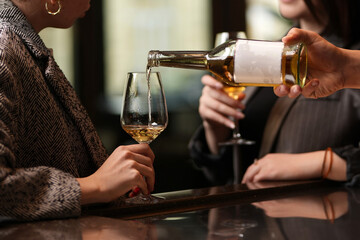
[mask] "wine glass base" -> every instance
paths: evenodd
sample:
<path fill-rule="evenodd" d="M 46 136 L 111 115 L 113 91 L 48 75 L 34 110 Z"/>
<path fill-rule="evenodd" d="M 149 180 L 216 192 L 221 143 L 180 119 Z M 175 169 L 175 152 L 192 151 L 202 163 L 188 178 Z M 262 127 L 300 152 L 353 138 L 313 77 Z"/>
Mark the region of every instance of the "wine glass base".
<path fill-rule="evenodd" d="M 223 146 L 236 145 L 251 145 L 255 144 L 255 141 L 245 139 L 241 138 L 234 138 L 228 141 L 219 143 L 219 146 Z"/>
<path fill-rule="evenodd" d="M 165 198 L 163 197 L 158 197 L 151 195 L 145 195 L 140 193 L 136 196 L 130 198 L 126 198 L 125 201 L 128 204 L 140 205 L 149 204 L 153 204 L 161 202 L 165 200 Z"/>

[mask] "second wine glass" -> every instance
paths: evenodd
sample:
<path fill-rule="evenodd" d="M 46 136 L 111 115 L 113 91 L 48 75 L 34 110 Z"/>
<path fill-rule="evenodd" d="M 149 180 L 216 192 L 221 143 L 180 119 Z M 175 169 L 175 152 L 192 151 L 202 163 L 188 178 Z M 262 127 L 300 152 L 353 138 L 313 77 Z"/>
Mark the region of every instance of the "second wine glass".
<path fill-rule="evenodd" d="M 239 128 L 239 121 L 238 121 L 234 119 L 235 129 L 234 127 L 232 138 L 224 142 L 220 142 L 219 144 L 220 146 L 231 145 L 251 145 L 255 144 L 255 141 L 245 139 L 241 136 Z M 217 33 L 215 39 L 215 44 L 214 42 L 215 47 L 229 40 L 231 40 L 239 38 L 245 39 L 247 38 L 245 32 L 241 31 L 236 31 L 232 32 L 223 32 Z M 224 85 L 223 89 L 227 94 L 230 97 L 236 100 L 238 99 L 240 94 L 244 91 L 245 91 L 245 87 L 241 86 L 239 87 Z"/>
<path fill-rule="evenodd" d="M 133 139 L 139 143 L 145 143 L 149 144 L 167 127 L 168 121 L 168 115 L 166 101 L 159 72 L 152 72 L 148 75 L 144 72 L 130 72 L 127 76 L 127 81 L 125 87 L 123 98 L 123 102 L 121 114 L 121 126 Z M 135 203 L 139 204 L 146 203 L 153 203 L 159 200 L 158 198 L 140 193 L 135 197 L 127 199 L 127 203 Z M 138 186 L 136 191 L 139 191 Z"/>

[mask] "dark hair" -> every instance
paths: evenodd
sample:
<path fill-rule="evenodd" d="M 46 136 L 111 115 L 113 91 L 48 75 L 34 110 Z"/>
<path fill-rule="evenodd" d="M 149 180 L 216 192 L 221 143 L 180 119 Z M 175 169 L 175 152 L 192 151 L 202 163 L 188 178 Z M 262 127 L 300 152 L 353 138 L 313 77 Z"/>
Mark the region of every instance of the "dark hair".
<path fill-rule="evenodd" d="M 325 28 L 323 34 L 335 34 L 342 39 L 344 43 L 344 47 L 348 47 L 357 42 L 360 41 L 360 18 L 359 14 L 360 10 L 360 0 L 321 0 L 321 3 L 325 11 L 328 15 L 328 21 L 325 25 Z M 307 6 L 314 17 L 318 22 L 322 23 L 323 20 L 318 17 L 314 5 L 311 0 L 304 0 Z"/>

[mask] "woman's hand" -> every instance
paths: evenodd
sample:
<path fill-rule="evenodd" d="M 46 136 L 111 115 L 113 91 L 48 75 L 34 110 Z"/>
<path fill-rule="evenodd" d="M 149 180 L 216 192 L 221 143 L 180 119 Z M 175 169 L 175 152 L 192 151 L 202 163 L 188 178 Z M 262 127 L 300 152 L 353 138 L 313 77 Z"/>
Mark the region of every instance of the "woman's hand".
<path fill-rule="evenodd" d="M 204 86 L 200 99 L 199 112 L 202 119 L 210 124 L 215 124 L 225 126 L 232 129 L 234 128 L 234 122 L 228 118 L 232 117 L 236 119 L 241 119 L 245 116 L 237 109 L 244 109 L 244 106 L 241 102 L 245 95 L 241 93 L 239 100 L 235 100 L 227 95 L 223 90 L 223 85 L 218 81 L 214 78 L 208 75 L 202 76 L 202 82 Z"/>
<path fill-rule="evenodd" d="M 324 160 L 325 151 L 316 151 L 314 152 L 296 154 L 276 153 L 268 154 L 261 159 L 257 160 L 251 165 L 248 168 L 243 177 L 242 183 L 251 182 L 256 182 L 266 180 L 304 180 L 318 178 L 322 177 L 322 171 Z M 331 168 L 330 167 L 330 160 L 328 154 L 324 167 L 325 171 L 330 168 L 330 171 L 326 178 L 338 181 L 346 181 L 346 161 L 334 153 L 333 153 L 333 160 Z"/>
<path fill-rule="evenodd" d="M 251 165 L 250 165 L 245 173 L 242 181 L 243 183 L 250 182 L 256 182 L 266 180 L 302 180 L 306 179 L 319 178 L 321 175 L 322 164 L 324 153 L 324 151 L 320 151 L 316 152 L 299 154 L 292 154 L 276 153 L 268 154 L 261 159 L 257 160 Z"/>
<path fill-rule="evenodd" d="M 149 192 L 153 191 L 155 179 L 155 175 L 153 166 L 153 162 L 155 157 L 148 144 L 134 144 L 136 145 L 121 146 L 116 149 L 96 172 L 88 177 L 84 178 L 77 178 L 80 184 L 82 195 L 81 203 L 83 204 L 99 202 L 108 202 L 116 199 L 136 187 L 139 187 L 144 194 L 148 194 Z"/>
<path fill-rule="evenodd" d="M 228 118 L 231 117 L 237 120 L 241 119 L 244 117 L 243 113 L 238 111 L 238 109 L 244 109 L 244 105 L 240 102 L 246 95 L 242 93 L 238 100 L 235 100 L 227 95 L 223 90 L 223 84 L 212 77 L 208 75 L 202 76 L 202 82 L 204 86 L 199 102 L 199 113 L 203 121 L 203 124 L 205 129 L 206 137 L 210 151 L 215 154 L 217 153 L 217 143 L 224 140 L 229 137 L 230 133 L 229 129 L 233 129 L 235 126 L 233 120 Z"/>
<path fill-rule="evenodd" d="M 289 32 L 283 39 L 283 42 L 287 45 L 291 45 L 297 43 L 302 42 L 307 46 L 308 52 L 308 67 L 307 82 L 303 89 L 295 85 L 290 88 L 282 85 L 274 89 L 274 93 L 280 97 L 288 95 L 289 97 L 293 98 L 301 94 L 309 98 L 318 98 L 330 95 L 339 90 L 345 88 L 347 80 L 345 76 L 349 73 L 344 71 L 349 68 L 345 67 L 349 61 L 346 51 L 335 46 L 327 41 L 318 34 L 314 32 L 293 28 Z M 360 65 L 360 60 L 357 64 Z"/>

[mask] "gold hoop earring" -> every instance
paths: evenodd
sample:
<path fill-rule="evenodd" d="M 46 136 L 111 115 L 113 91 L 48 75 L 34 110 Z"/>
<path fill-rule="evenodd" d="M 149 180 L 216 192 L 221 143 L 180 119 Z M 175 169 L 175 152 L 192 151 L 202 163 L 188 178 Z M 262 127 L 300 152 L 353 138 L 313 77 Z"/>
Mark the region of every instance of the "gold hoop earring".
<path fill-rule="evenodd" d="M 57 3 L 58 3 L 58 7 L 57 11 L 53 12 L 51 12 L 48 8 L 48 4 L 46 1 L 45 5 L 45 8 L 48 14 L 55 16 L 56 15 L 61 11 L 61 6 L 62 8 L 60 1 L 61 0 L 58 0 Z"/>

